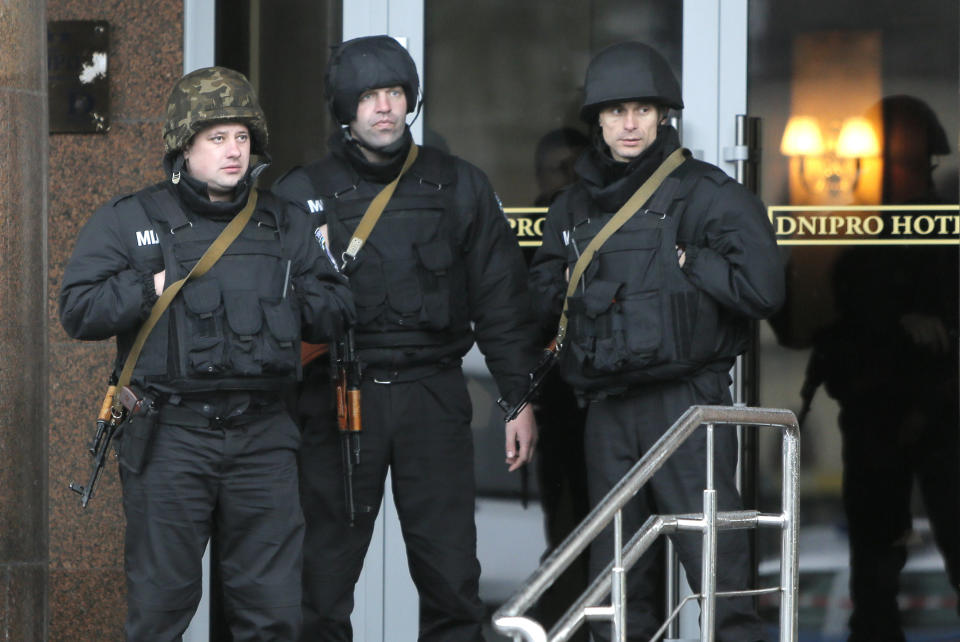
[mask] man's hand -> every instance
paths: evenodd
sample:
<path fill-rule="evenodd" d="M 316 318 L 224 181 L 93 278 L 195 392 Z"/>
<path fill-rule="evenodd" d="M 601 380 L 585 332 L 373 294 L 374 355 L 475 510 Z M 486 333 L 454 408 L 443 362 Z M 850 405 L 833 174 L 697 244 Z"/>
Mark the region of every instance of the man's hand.
<path fill-rule="evenodd" d="M 532 406 L 528 404 L 513 421 L 508 422 L 505 426 L 506 442 L 506 462 L 509 466 L 508 471 L 512 472 L 532 460 L 537 439 L 537 427 Z"/>
<path fill-rule="evenodd" d="M 154 278 L 155 290 L 158 296 L 162 293 L 164 285 L 165 279 L 165 270 L 154 274 Z"/>
<path fill-rule="evenodd" d="M 902 326 L 914 344 L 934 354 L 940 355 L 946 353 L 950 348 L 950 339 L 949 334 L 943 322 L 936 316 L 917 313 L 907 313 L 902 316 L 900 320 Z"/>

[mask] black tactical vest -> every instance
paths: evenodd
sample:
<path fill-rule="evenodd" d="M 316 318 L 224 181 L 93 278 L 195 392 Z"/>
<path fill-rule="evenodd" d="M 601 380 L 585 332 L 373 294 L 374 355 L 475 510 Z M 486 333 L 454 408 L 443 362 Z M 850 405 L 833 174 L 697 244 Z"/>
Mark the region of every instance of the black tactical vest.
<path fill-rule="evenodd" d="M 465 274 L 456 237 L 455 199 L 457 171 L 450 157 L 427 147 L 420 147 L 418 159 L 402 179 L 370 236 L 354 260 L 348 260 L 342 271 L 349 279 L 357 310 L 357 340 L 359 348 L 390 348 L 444 346 L 470 333 Z M 363 181 L 341 160 L 329 156 L 305 170 L 323 200 L 323 209 L 328 225 L 328 242 L 334 258 L 340 264 L 348 242 L 371 201 L 383 186 Z"/>
<path fill-rule="evenodd" d="M 720 318 L 725 314 L 711 297 L 694 287 L 678 264 L 677 233 L 686 204 L 685 197 L 702 171 L 697 162 L 689 160 L 669 176 L 646 205 L 632 217 L 600 247 L 584 273 L 581 283 L 568 301 L 568 328 L 560 360 L 561 375 L 576 389 L 591 397 L 621 394 L 635 384 L 678 379 L 694 372 L 720 357 L 734 356 L 745 347 L 746 337 L 731 336 L 739 331 Z M 613 214 L 597 211 L 585 188 L 579 185 L 571 189 L 562 205 L 568 207 L 573 225 L 567 245 L 570 266 Z"/>
<path fill-rule="evenodd" d="M 277 390 L 300 376 L 300 310 L 289 280 L 292 267 L 284 254 L 276 203 L 271 194 L 262 192 L 251 221 L 206 275 L 187 282 L 149 336 L 132 377 L 171 392 L 199 392 L 215 390 Z M 119 204 L 125 209 L 119 218 L 126 229 L 123 238 L 132 238 L 130 230 L 155 229 L 165 268 L 165 284 L 183 279 L 224 228 L 224 223 L 185 213 L 170 189 L 147 189 Z M 136 333 L 118 338 L 118 358 L 121 365 Z"/>

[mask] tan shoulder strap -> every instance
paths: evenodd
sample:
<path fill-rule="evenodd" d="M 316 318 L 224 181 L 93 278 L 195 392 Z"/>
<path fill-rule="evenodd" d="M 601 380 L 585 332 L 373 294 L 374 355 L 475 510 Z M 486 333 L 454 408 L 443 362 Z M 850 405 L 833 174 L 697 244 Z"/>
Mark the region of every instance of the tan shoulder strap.
<path fill-rule="evenodd" d="M 230 222 L 207 249 L 187 275 L 182 279 L 171 284 L 165 289 L 154 304 L 147 319 L 141 327 L 127 357 L 116 385 L 118 390 L 129 384 L 136 362 L 148 336 L 173 299 L 188 280 L 202 276 L 210 269 L 239 235 L 250 219 L 256 207 L 258 196 L 258 191 L 254 187 L 251 191 L 246 205 Z M 114 407 L 119 407 L 119 395 L 114 400 Z"/>
<path fill-rule="evenodd" d="M 346 249 L 343 253 L 341 269 L 346 265 L 347 259 L 354 260 L 369 236 L 393 194 L 400 180 L 404 174 L 416 160 L 418 153 L 418 145 L 411 143 L 408 153 L 401 169 L 397 176 L 378 193 L 371 202 L 360 221 Z"/>
<path fill-rule="evenodd" d="M 601 229 L 588 245 L 575 264 L 569 278 L 568 286 L 564 298 L 563 306 L 556 339 L 557 349 L 562 348 L 567 328 L 567 301 L 574 291 L 583 273 L 597 251 L 606 241 L 611 236 L 645 204 L 668 176 L 685 161 L 689 154 L 685 148 L 679 148 L 669 155 L 651 175 Z"/>

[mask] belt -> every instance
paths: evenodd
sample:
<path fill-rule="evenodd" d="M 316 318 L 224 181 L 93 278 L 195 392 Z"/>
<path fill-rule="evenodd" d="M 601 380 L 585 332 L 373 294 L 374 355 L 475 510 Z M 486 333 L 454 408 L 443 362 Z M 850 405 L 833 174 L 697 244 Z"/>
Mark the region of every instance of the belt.
<path fill-rule="evenodd" d="M 230 416 L 218 415 L 215 405 L 203 403 L 199 404 L 179 405 L 164 402 L 159 409 L 159 423 L 180 426 L 217 429 L 226 429 L 240 427 L 249 422 L 254 418 L 274 411 L 283 404 L 280 400 L 274 398 L 269 400 L 261 399 L 253 399 L 247 407 L 237 414 Z"/>
<path fill-rule="evenodd" d="M 363 380 L 370 380 L 377 384 L 384 384 L 403 383 L 416 381 L 459 366 L 459 360 L 454 362 L 407 366 L 365 366 L 363 372 Z"/>

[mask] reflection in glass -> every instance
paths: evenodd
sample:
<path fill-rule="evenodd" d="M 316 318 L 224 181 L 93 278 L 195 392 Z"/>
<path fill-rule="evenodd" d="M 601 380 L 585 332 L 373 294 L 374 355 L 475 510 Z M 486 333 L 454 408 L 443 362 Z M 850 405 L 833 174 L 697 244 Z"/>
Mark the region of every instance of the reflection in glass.
<path fill-rule="evenodd" d="M 817 606 L 803 610 L 801 637 L 812 640 L 960 639 L 957 592 L 960 575 L 958 412 L 958 221 L 957 153 L 958 107 L 958 5 L 927 0 L 875 12 L 870 2 L 833 3 L 821 0 L 799 4 L 756 0 L 750 3 L 749 103 L 751 115 L 763 117 L 766 149 L 780 151 L 764 157 L 762 198 L 770 206 L 786 206 L 789 216 L 826 221 L 855 217 L 872 224 L 846 227 L 856 233 L 830 234 L 829 229 L 798 244 L 799 231 L 815 226 L 783 225 L 782 242 L 788 266 L 789 300 L 782 313 L 762 328 L 760 359 L 761 380 L 762 405 L 798 409 L 803 424 L 804 456 L 801 544 L 801 605 Z M 814 549 L 803 544 L 825 530 L 837 535 Z"/>

